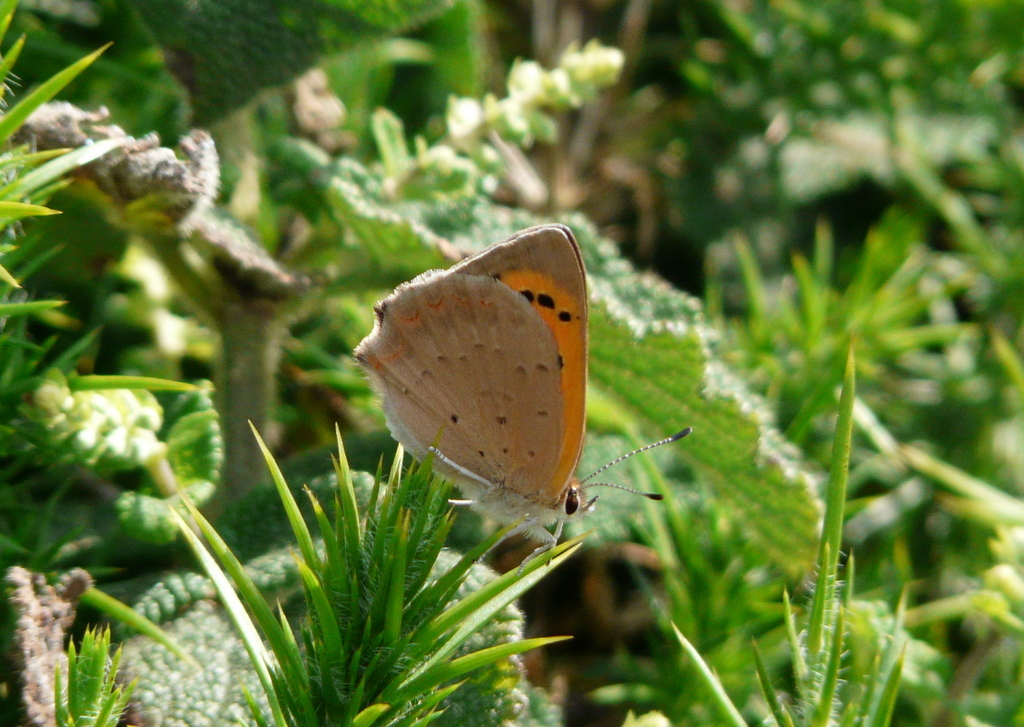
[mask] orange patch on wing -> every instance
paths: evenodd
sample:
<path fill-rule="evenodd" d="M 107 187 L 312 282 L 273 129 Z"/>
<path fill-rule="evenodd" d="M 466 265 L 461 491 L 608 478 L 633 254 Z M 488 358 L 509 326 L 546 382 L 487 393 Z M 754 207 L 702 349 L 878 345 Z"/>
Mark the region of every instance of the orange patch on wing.
<path fill-rule="evenodd" d="M 560 373 L 560 387 L 563 400 L 563 435 L 557 468 L 545 494 L 558 499 L 573 478 L 582 448 L 585 427 L 586 355 L 587 334 L 583 315 L 587 301 L 574 298 L 570 292 L 556 286 L 552 278 L 538 271 L 516 270 L 502 273 L 500 281 L 526 297 L 553 334 L 562 365 Z"/>
<path fill-rule="evenodd" d="M 403 343 L 397 346 L 390 352 L 384 355 L 375 355 L 367 358 L 368 362 L 377 370 L 382 369 L 385 365 L 389 364 L 402 356 L 406 354 L 407 346 Z"/>

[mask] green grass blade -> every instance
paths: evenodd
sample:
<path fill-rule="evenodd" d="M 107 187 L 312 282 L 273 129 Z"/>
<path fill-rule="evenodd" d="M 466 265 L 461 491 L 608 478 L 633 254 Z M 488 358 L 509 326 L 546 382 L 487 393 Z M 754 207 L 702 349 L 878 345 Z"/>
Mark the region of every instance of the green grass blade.
<path fill-rule="evenodd" d="M 11 222 L 33 216 L 45 216 L 61 214 L 59 210 L 55 210 L 41 205 L 7 200 L 0 200 L 0 225 L 6 225 Z"/>
<path fill-rule="evenodd" d="M 0 316 L 5 317 L 28 315 L 57 308 L 65 305 L 65 301 L 45 300 L 33 301 L 15 303 L 0 303 Z"/>
<path fill-rule="evenodd" d="M 1019 401 L 1024 402 L 1024 362 L 1017 351 L 1003 335 L 997 329 L 992 329 L 990 335 L 995 353 L 1005 373 L 1017 392 Z"/>
<path fill-rule="evenodd" d="M 390 558 L 394 565 L 389 575 L 390 580 L 387 592 L 387 600 L 385 605 L 384 626 L 384 634 L 385 644 L 393 644 L 398 641 L 401 633 L 405 596 L 406 576 L 406 568 L 408 560 L 408 551 L 409 513 L 406 511 L 395 529 L 394 547 L 390 552 Z"/>
<path fill-rule="evenodd" d="M 301 558 L 296 558 L 296 563 L 312 607 L 318 618 L 319 632 L 323 639 L 323 647 L 329 654 L 342 654 L 343 644 L 335 613 L 331 605 L 329 598 L 316 574 Z"/>
<path fill-rule="evenodd" d="M 737 236 L 734 242 L 734 247 L 740 267 L 747 299 L 749 324 L 752 329 L 757 330 L 763 326 L 765 319 L 765 311 L 767 307 L 767 299 L 762 274 L 755 257 L 748 243 L 744 238 Z"/>
<path fill-rule="evenodd" d="M 443 614 L 423 630 L 423 639 L 430 656 L 415 668 L 409 676 L 409 680 L 414 679 L 448 657 L 485 623 L 504 607 L 516 599 L 554 568 L 573 554 L 579 547 L 578 539 L 573 539 L 536 558 L 528 564 L 522 576 L 512 571 L 492 581 L 479 590 L 471 594 Z M 458 628 L 438 646 L 445 632 L 457 624 Z M 450 612 L 458 612 L 458 617 L 453 620 Z M 438 624 L 446 625 L 438 632 Z"/>
<path fill-rule="evenodd" d="M 349 546 L 351 552 L 358 552 L 361 534 L 358 527 L 359 515 L 355 492 L 350 469 L 340 431 L 336 424 L 336 437 L 338 449 L 338 457 L 333 462 L 338 481 L 342 508 L 342 513 L 346 526 L 346 533 L 350 539 Z"/>
<path fill-rule="evenodd" d="M 514 528 L 517 524 L 511 524 L 497 531 L 463 555 L 455 565 L 417 594 L 409 606 L 410 610 L 417 612 L 422 608 L 421 603 L 432 601 L 448 603 L 454 595 L 463 579 L 475 563 L 481 559 L 485 554 Z"/>
<path fill-rule="evenodd" d="M 352 727 L 371 727 L 376 723 L 380 716 L 387 712 L 390 708 L 389 704 L 378 703 L 365 708 L 354 717 L 351 723 Z"/>
<path fill-rule="evenodd" d="M 0 170 L 6 170 L 12 168 L 20 170 L 25 170 L 37 167 L 53 159 L 61 157 L 69 153 L 70 149 L 66 148 L 58 148 L 32 152 L 15 153 L 5 159 L 0 159 Z M 28 147 L 24 145 L 18 149 L 27 149 Z"/>
<path fill-rule="evenodd" d="M 191 666 L 198 668 L 199 664 L 164 630 L 155 623 L 124 603 L 95 588 L 91 587 L 82 594 L 81 601 L 118 620 L 143 635 L 161 644 L 171 652 Z"/>
<path fill-rule="evenodd" d="M 812 658 L 824 647 L 823 640 L 826 612 L 833 600 L 838 564 L 838 559 L 842 541 L 842 533 L 854 417 L 853 413 L 855 400 L 855 358 L 852 340 L 848 348 L 844 382 L 840 399 L 836 430 L 834 437 L 829 477 L 827 486 L 825 513 L 818 554 L 818 578 L 808 626 L 807 647 Z"/>
<path fill-rule="evenodd" d="M 0 41 L 5 37 L 11 23 L 18 0 L 3 0 L 0 3 Z"/>
<path fill-rule="evenodd" d="M 696 665 L 698 673 L 702 681 L 711 692 L 714 700 L 726 724 L 732 727 L 747 727 L 747 723 L 726 693 L 721 682 L 696 649 L 673 624 L 674 631 L 683 649 Z"/>
<path fill-rule="evenodd" d="M 812 719 L 810 723 L 811 727 L 827 727 L 831 723 L 833 709 L 835 705 L 834 698 L 839 681 L 840 661 L 842 656 L 845 624 L 845 609 L 839 607 L 828 654 L 828 660 L 820 692 L 816 696 Z"/>
<path fill-rule="evenodd" d="M 32 194 L 44 187 L 60 179 L 69 172 L 93 161 L 120 147 L 123 141 L 114 139 L 106 139 L 74 149 L 21 176 L 10 184 L 0 190 L 0 198 L 5 200 L 18 199 Z"/>
<path fill-rule="evenodd" d="M 543 577 L 545 573 L 540 569 L 550 562 L 552 567 L 565 559 L 564 555 L 570 547 L 574 549 L 585 535 L 566 541 L 531 561 L 527 566 L 520 582 L 516 583 L 518 576 L 517 571 L 511 571 L 491 581 L 466 597 L 440 615 L 423 630 L 424 643 L 431 644 L 458 624 L 463 624 L 476 612 L 490 602 L 491 599 L 510 588 L 514 588 L 521 593 Z M 529 582 L 527 586 L 521 588 L 523 582 Z"/>
<path fill-rule="evenodd" d="M 315 564 L 320 562 L 312 537 L 299 508 L 275 460 L 256 429 L 250 421 L 250 426 L 270 472 L 272 480 L 282 502 L 290 525 L 297 540 L 303 559 L 309 564 Z"/>
<path fill-rule="evenodd" d="M 572 637 L 545 637 L 514 641 L 485 648 L 447 662 L 442 662 L 420 674 L 415 678 L 402 685 L 402 692 L 413 694 L 423 693 L 485 666 L 521 653 L 550 644 L 567 640 Z"/>
<path fill-rule="evenodd" d="M 777 727 L 794 727 L 793 718 L 780 702 L 765 665 L 756 641 L 752 641 L 752 645 L 755 662 L 755 668 L 762 694 L 776 723 Z"/>
<path fill-rule="evenodd" d="M 804 652 L 799 639 L 796 626 L 796 621 L 788 591 L 784 589 L 783 594 L 784 620 L 787 638 L 793 661 L 794 678 L 799 692 L 802 698 L 806 700 L 809 674 Z"/>
<path fill-rule="evenodd" d="M 854 417 L 853 412 L 856 390 L 856 365 L 853 341 L 849 346 L 832 452 L 828 484 L 826 495 L 826 505 L 822 536 L 819 551 L 819 564 L 828 569 L 831 574 L 835 576 L 842 540 L 843 518 L 845 504 Z M 829 548 L 830 556 L 828 560 L 823 559 L 826 544 Z"/>
<path fill-rule="evenodd" d="M 23 98 L 0 119 L 0 142 L 6 142 L 15 131 L 22 126 L 26 119 L 39 107 L 50 100 L 99 57 L 112 43 L 109 43 L 64 69 L 45 81 Z"/>
<path fill-rule="evenodd" d="M 887 727 L 890 723 L 899 691 L 899 687 L 906 650 L 906 643 L 899 648 L 897 656 L 887 674 L 883 668 L 885 676 L 884 686 L 877 701 L 873 706 L 869 718 L 865 723 L 863 727 Z"/>
<path fill-rule="evenodd" d="M 834 589 L 834 578 L 830 577 L 824 562 L 819 562 L 814 591 L 809 613 L 806 640 L 807 658 L 810 663 L 816 665 L 820 664 L 819 656 L 822 652 L 824 647 L 824 634 L 827 626 L 826 622 L 829 608 L 832 604 L 831 596 Z M 826 543 L 822 556 L 826 562 L 831 558 L 831 547 Z"/>
<path fill-rule="evenodd" d="M 16 278 L 2 265 L 0 265 L 0 281 L 14 288 L 20 288 L 22 287 Z"/>
<path fill-rule="evenodd" d="M 180 392 L 195 391 L 199 388 L 194 384 L 186 382 L 151 377 L 118 375 L 76 375 L 68 377 L 68 385 L 72 392 L 123 389 L 137 389 L 153 391 L 176 391 Z"/>
<path fill-rule="evenodd" d="M 177 522 L 180 530 L 207 574 L 211 578 L 225 608 L 237 628 L 253 667 L 266 693 L 277 727 L 288 727 L 274 688 L 270 672 L 271 659 L 254 624 L 223 570 L 185 520 L 175 509 L 170 512 Z M 211 542 L 211 547 L 225 565 L 242 591 L 272 643 L 283 639 L 283 635 L 274 632 L 279 630 L 267 604 L 225 544 L 221 541 L 216 543 Z M 199 512 L 186 501 L 186 505 L 209 541 L 212 529 Z M 272 626 L 268 630 L 268 621 Z"/>
<path fill-rule="evenodd" d="M 0 83 L 4 82 L 20 55 L 25 45 L 26 36 L 22 35 L 8 50 L 7 53 L 0 62 Z M 4 33 L 6 33 L 6 26 L 10 21 L 13 14 L 7 14 L 0 23 L 3 28 Z M 0 91 L 0 99 L 4 95 L 4 91 Z"/>

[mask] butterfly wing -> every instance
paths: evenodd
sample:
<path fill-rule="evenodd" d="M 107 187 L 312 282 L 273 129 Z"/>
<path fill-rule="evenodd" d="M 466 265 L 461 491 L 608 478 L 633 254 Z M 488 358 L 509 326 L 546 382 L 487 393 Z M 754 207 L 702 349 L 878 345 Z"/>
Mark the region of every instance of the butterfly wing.
<path fill-rule="evenodd" d="M 560 357 L 560 391 L 563 408 L 563 423 L 558 466 L 545 486 L 549 497 L 558 498 L 575 472 L 584 442 L 588 347 L 588 303 L 585 271 L 580 250 L 571 231 L 563 225 L 551 224 L 526 229 L 451 268 L 452 273 L 495 277 L 525 297 L 553 334 Z"/>
<path fill-rule="evenodd" d="M 382 395 L 388 426 L 396 438 L 420 460 L 434 442 L 445 457 L 497 486 L 510 486 L 525 496 L 542 495 L 556 471 L 563 436 L 557 348 L 552 333 L 523 297 L 492 277 L 433 272 L 401 286 L 377 307 L 378 321 L 373 333 L 356 349 L 356 357 L 368 373 L 375 389 Z M 434 467 L 476 492 L 480 488 L 440 461 Z"/>

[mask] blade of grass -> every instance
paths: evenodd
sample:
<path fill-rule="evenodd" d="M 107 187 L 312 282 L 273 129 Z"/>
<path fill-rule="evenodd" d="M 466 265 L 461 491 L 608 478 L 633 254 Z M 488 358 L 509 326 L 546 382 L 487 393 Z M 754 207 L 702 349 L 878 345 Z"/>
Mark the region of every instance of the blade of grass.
<path fill-rule="evenodd" d="M 0 40 L 6 35 L 13 17 L 18 0 L 3 0 L 0 4 L 0 29 Z"/>
<path fill-rule="evenodd" d="M 308 563 L 319 563 L 319 558 L 310 533 L 296 501 L 291 492 L 276 462 L 252 422 L 250 422 L 250 427 L 257 441 L 283 505 L 290 525 L 297 540 L 303 559 Z"/>
<path fill-rule="evenodd" d="M 0 200 L 0 224 L 7 224 L 13 221 L 32 216 L 45 216 L 61 214 L 59 210 L 52 209 L 41 205 L 15 201 L 4 200 Z"/>
<path fill-rule="evenodd" d="M 854 341 L 851 340 L 848 348 L 843 387 L 840 398 L 836 430 L 834 437 L 826 497 L 824 521 L 819 543 L 818 562 L 819 574 L 810 616 L 807 637 L 807 650 L 812 657 L 822 649 L 826 610 L 833 599 L 839 556 L 842 540 L 843 517 L 845 504 L 854 417 L 853 413 L 855 398 L 855 368 Z"/>
<path fill-rule="evenodd" d="M 414 669 L 406 681 L 414 679 L 447 658 L 488 620 L 540 580 L 548 572 L 573 554 L 580 547 L 578 538 L 567 541 L 530 562 L 521 577 L 514 570 L 492 581 L 445 612 L 422 632 L 426 648 L 433 651 L 429 658 Z M 443 635 L 457 623 L 459 627 L 445 639 Z M 437 642 L 444 638 L 442 645 L 437 648 Z"/>
<path fill-rule="evenodd" d="M 120 147 L 123 142 L 115 139 L 107 139 L 88 144 L 68 152 L 27 173 L 0 190 L 0 199 L 18 199 L 62 178 L 68 173 L 81 166 L 89 163 Z"/>
<path fill-rule="evenodd" d="M 82 594 L 81 601 L 93 607 L 125 624 L 141 634 L 161 644 L 171 652 L 191 666 L 196 668 L 200 666 L 169 634 L 155 623 L 127 605 L 103 592 L 91 586 Z"/>
<path fill-rule="evenodd" d="M 819 563 L 835 575 L 841 546 L 843 521 L 850 456 L 853 424 L 853 410 L 855 398 L 856 366 L 853 340 L 848 348 L 847 360 L 839 406 L 835 437 L 833 445 L 826 499 L 825 516 L 819 550 Z M 824 556 L 826 545 L 830 552 L 830 558 L 825 561 Z"/>
<path fill-rule="evenodd" d="M 458 678 L 475 670 L 518 654 L 547 645 L 568 640 L 572 638 L 568 636 L 524 639 L 520 641 L 514 641 L 485 648 L 448 662 L 441 663 L 402 685 L 402 691 L 413 694 L 431 690 L 437 686 Z"/>
<path fill-rule="evenodd" d="M 0 62 L 0 82 L 5 80 L 19 57 L 25 45 L 26 37 L 23 35 L 9 48 L 7 53 Z M 6 27 L 10 20 L 13 14 L 7 14 L 0 25 L 3 26 L 4 33 L 6 33 Z M 0 91 L 0 99 L 5 94 Z"/>
<path fill-rule="evenodd" d="M 9 317 L 23 315 L 28 315 L 57 308 L 65 305 L 65 301 L 49 300 L 40 300 L 15 303 L 0 303 L 0 317 Z"/>
<path fill-rule="evenodd" d="M 675 634 L 681 645 L 697 667 L 697 671 L 706 687 L 710 690 L 725 722 L 732 727 L 747 727 L 747 723 L 726 693 L 721 682 L 696 649 L 678 629 L 674 627 Z"/>
<path fill-rule="evenodd" d="M 828 661 L 820 691 L 815 700 L 813 716 L 810 723 L 811 727 L 827 727 L 831 723 L 833 711 L 835 704 L 835 696 L 839 681 L 840 660 L 842 656 L 845 624 L 845 610 L 840 606 L 833 628 L 832 639 L 828 655 Z"/>
<path fill-rule="evenodd" d="M 196 384 L 153 377 L 116 375 L 76 375 L 68 377 L 68 385 L 72 392 L 123 389 L 142 389 L 152 391 L 175 391 L 182 392 L 198 390 Z"/>
<path fill-rule="evenodd" d="M 23 125 L 28 116 L 40 106 L 50 100 L 99 57 L 113 43 L 109 43 L 88 55 L 59 72 L 45 81 L 23 98 L 0 119 L 0 142 L 6 142 L 13 133 Z"/>
<path fill-rule="evenodd" d="M 787 637 L 793 661 L 794 676 L 798 691 L 802 699 L 808 699 L 809 671 L 804 652 L 797 633 L 796 624 L 788 589 L 784 589 L 783 594 L 784 618 Z"/>
<path fill-rule="evenodd" d="M 783 706 L 779 700 L 756 642 L 752 639 L 752 644 L 755 663 L 755 668 L 762 694 L 776 723 L 777 727 L 794 727 L 794 720 L 788 711 Z"/>
<path fill-rule="evenodd" d="M 223 605 L 237 628 L 255 671 L 266 693 L 276 725 L 280 727 L 288 727 L 274 688 L 270 673 L 272 661 L 253 622 L 224 572 L 187 522 L 175 509 L 171 509 L 171 513 L 184 537 L 199 560 L 204 570 L 213 582 Z M 201 514 L 186 501 L 185 503 L 193 517 L 199 522 L 204 521 Z M 241 570 L 240 564 L 235 561 L 237 567 L 229 570 Z M 269 633 L 264 622 L 263 631 Z M 222 549 L 214 546 L 215 552 Z M 275 621 L 271 615 L 270 620 Z"/>
<path fill-rule="evenodd" d="M 352 727 L 372 727 L 376 722 L 378 718 L 390 709 L 390 705 L 386 704 L 378 703 L 365 708 L 356 715 L 352 721 Z"/>

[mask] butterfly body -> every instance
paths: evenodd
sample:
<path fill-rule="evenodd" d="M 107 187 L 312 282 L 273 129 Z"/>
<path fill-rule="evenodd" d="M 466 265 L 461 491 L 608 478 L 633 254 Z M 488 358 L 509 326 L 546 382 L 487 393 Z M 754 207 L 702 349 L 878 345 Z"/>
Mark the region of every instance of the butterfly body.
<path fill-rule="evenodd" d="M 475 507 L 503 524 L 525 520 L 525 530 L 550 545 L 557 537 L 543 529 L 589 509 L 574 474 L 583 445 L 587 364 L 587 298 L 584 266 L 572 233 L 562 225 L 547 225 L 527 229 L 444 271 L 429 271 L 402 285 L 375 307 L 377 318 L 373 332 L 356 348 L 355 356 L 382 397 L 387 424 L 394 437 L 419 460 L 435 451 L 435 469 L 455 482 Z"/>

